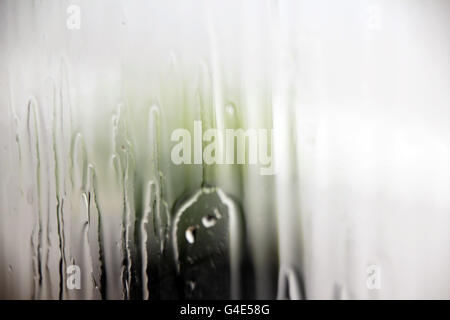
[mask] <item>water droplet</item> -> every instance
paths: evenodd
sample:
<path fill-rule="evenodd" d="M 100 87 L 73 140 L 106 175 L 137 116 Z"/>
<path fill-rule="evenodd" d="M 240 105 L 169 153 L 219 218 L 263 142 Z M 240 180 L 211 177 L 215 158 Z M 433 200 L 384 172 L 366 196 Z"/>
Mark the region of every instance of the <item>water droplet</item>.
<path fill-rule="evenodd" d="M 215 216 L 208 214 L 202 218 L 202 222 L 205 227 L 208 228 L 214 226 L 216 224 L 217 220 Z"/>
<path fill-rule="evenodd" d="M 196 283 L 195 282 L 191 280 L 192 281 L 188 281 L 187 283 L 188 287 L 192 292 L 195 288 L 196 286 Z"/>
<path fill-rule="evenodd" d="M 207 228 L 209 228 L 215 225 L 220 218 L 222 217 L 220 213 L 217 208 L 215 208 L 213 214 L 208 214 L 203 217 L 202 220 L 203 225 Z"/>
<path fill-rule="evenodd" d="M 191 244 L 195 242 L 196 233 L 197 231 L 197 227 L 193 226 L 191 226 L 187 228 L 185 234 L 186 240 Z"/>
<path fill-rule="evenodd" d="M 227 104 L 229 105 L 226 105 L 225 109 L 227 114 L 231 115 L 231 116 L 235 114 L 235 107 L 231 104 Z"/>

